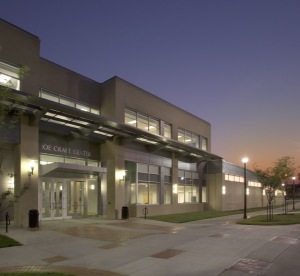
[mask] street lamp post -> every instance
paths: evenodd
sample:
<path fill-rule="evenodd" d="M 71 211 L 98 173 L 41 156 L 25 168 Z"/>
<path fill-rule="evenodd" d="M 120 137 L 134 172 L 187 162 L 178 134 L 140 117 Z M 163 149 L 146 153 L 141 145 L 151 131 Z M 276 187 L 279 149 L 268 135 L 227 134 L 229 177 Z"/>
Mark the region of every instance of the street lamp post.
<path fill-rule="evenodd" d="M 293 183 L 293 210 L 295 210 L 295 181 L 296 177 L 292 177 Z"/>
<path fill-rule="evenodd" d="M 246 157 L 245 156 L 242 160 L 242 161 L 244 164 L 244 212 L 243 219 L 247 219 L 247 187 L 246 170 L 246 165 L 248 161 L 248 158 Z"/>
<path fill-rule="evenodd" d="M 287 209 L 286 200 L 285 183 L 280 184 L 282 185 L 283 192 L 284 202 L 283 201 L 284 207 L 284 214 L 287 214 Z"/>

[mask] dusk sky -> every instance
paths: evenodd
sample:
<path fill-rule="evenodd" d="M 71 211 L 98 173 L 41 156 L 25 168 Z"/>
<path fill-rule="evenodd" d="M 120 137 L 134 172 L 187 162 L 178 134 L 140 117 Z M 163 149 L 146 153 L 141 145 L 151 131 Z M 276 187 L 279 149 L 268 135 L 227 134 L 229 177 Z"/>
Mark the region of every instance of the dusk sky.
<path fill-rule="evenodd" d="M 249 167 L 255 163 L 260 167 L 272 166 L 279 157 L 290 156 L 295 157 L 296 162 L 300 166 L 300 26 L 300 0 L 292 0 L 144 0 L 25 0 L 2 0 L 0 14 L 1 18 L 39 37 L 41 41 L 41 56 L 60 65 L 97 81 L 102 82 L 116 75 L 165 100 L 211 123 L 212 129 L 212 152 L 223 157 L 227 161 L 242 166 L 241 157 L 249 156 Z"/>

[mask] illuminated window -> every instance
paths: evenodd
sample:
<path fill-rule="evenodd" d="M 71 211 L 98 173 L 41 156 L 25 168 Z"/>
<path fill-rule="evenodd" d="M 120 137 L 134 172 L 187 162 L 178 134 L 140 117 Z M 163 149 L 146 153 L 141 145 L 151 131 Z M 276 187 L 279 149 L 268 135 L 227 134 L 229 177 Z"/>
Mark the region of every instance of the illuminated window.
<path fill-rule="evenodd" d="M 178 129 L 178 136 L 177 134 L 178 141 L 184 143 L 188 145 L 196 148 L 200 148 L 200 136 L 189 131 L 182 129 Z M 206 150 L 206 145 L 205 147 L 201 146 L 201 148 Z"/>
<path fill-rule="evenodd" d="M 198 173 L 190 171 L 180 170 L 178 170 L 178 203 L 195 203 L 199 202 L 199 186 Z"/>
<path fill-rule="evenodd" d="M 140 204 L 158 204 L 159 202 L 159 196 L 160 178 L 159 167 L 157 166 L 138 163 L 138 187 L 137 196 L 138 200 L 137 203 Z"/>
<path fill-rule="evenodd" d="M 2 62 L 0 62 L 0 85 L 8 87 L 12 89 L 19 90 L 20 90 L 19 70 L 19 68 L 18 68 Z"/>
<path fill-rule="evenodd" d="M 167 123 L 164 123 L 164 136 L 163 134 L 164 137 L 171 138 L 171 125 Z"/>
<path fill-rule="evenodd" d="M 70 98 L 64 96 L 44 89 L 40 89 L 39 96 L 41 98 L 42 98 L 55 102 L 68 106 L 87 112 L 92 113 L 98 115 L 100 115 L 100 113 L 99 109 L 94 108 L 86 104 L 82 103 Z"/>
<path fill-rule="evenodd" d="M 156 134 L 160 134 L 160 127 L 159 120 L 156 119 L 145 114 L 142 114 L 135 111 L 129 109 L 125 109 L 125 123 L 132 126 L 136 127 L 144 131 L 147 131 Z"/>

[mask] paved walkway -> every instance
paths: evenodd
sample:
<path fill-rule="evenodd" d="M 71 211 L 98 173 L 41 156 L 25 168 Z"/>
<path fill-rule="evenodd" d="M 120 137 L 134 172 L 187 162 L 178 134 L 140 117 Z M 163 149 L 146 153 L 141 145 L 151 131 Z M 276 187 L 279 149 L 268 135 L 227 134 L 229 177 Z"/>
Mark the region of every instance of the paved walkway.
<path fill-rule="evenodd" d="M 204 220 L 181 224 L 173 224 L 142 219 L 119 220 L 87 219 L 78 220 L 42 221 L 39 229 L 24 229 L 11 226 L 7 235 L 21 242 L 23 246 L 4 248 L 0 249 L 0 274 L 4 272 L 21 271 L 43 272 L 48 271 L 63 272 L 74 275 L 105 275 L 109 276 L 126 275 L 134 276 L 161 275 L 203 275 L 207 276 L 214 275 L 224 276 L 231 275 L 270 275 L 274 276 L 286 273 L 290 276 L 299 275 L 300 267 L 300 225 L 280 226 L 247 226 L 235 224 L 236 219 L 241 219 L 242 215 L 235 215 L 226 217 Z M 0 233 L 5 235 L 5 228 L 1 225 Z"/>

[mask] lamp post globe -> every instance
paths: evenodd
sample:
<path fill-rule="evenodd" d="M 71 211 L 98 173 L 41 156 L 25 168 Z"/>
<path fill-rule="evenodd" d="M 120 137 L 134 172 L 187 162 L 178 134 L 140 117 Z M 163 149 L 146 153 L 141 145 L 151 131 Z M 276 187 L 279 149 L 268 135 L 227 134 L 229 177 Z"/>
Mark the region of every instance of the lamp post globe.
<path fill-rule="evenodd" d="M 247 219 L 247 181 L 246 176 L 247 178 L 246 171 L 246 165 L 249 160 L 247 157 L 243 157 L 245 158 L 242 158 L 242 162 L 244 163 L 244 210 L 243 219 Z"/>

